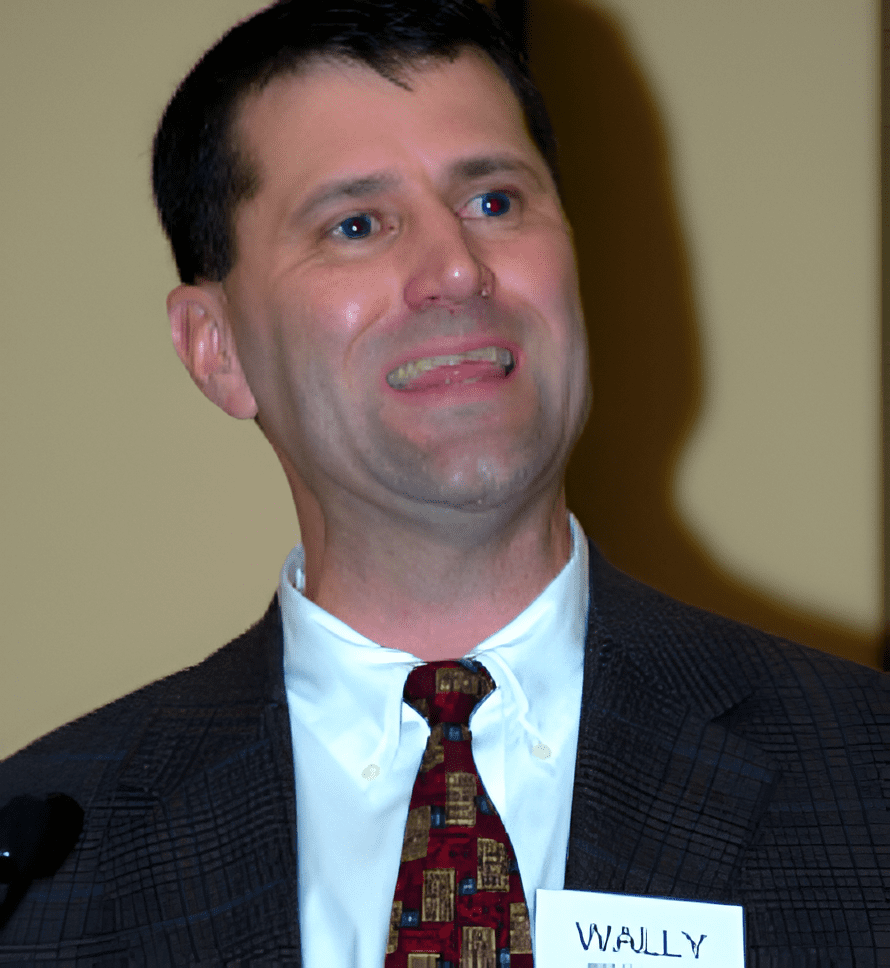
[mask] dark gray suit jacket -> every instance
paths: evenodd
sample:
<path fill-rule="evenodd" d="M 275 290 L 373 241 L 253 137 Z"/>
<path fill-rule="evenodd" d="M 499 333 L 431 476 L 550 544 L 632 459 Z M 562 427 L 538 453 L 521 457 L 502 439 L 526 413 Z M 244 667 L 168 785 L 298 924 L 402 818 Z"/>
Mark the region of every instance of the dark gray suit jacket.
<path fill-rule="evenodd" d="M 890 677 L 768 636 L 670 600 L 613 570 L 591 546 L 591 598 L 566 887 L 737 902 L 745 906 L 749 968 L 873 968 L 890 965 Z M 282 634 L 276 601 L 257 625 L 199 665 L 163 679 L 56 731 L 0 764 L 0 803 L 18 793 L 68 792 L 86 809 L 85 829 L 76 849 L 53 878 L 34 881 L 0 938 L 0 965 L 278 967 L 301 964 L 296 891 L 296 818 L 290 733 L 282 675 Z"/>

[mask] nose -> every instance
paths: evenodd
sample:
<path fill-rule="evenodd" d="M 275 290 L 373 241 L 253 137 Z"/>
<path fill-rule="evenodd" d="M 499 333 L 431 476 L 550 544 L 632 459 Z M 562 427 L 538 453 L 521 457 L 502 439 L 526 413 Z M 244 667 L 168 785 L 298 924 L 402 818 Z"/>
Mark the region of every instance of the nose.
<path fill-rule="evenodd" d="M 417 227 L 411 242 L 410 266 L 404 294 L 406 304 L 414 311 L 438 306 L 457 310 L 470 299 L 479 295 L 485 298 L 492 294 L 493 274 L 484 262 L 473 239 L 469 237 L 462 220 L 445 206 L 434 213 L 429 213 Z"/>

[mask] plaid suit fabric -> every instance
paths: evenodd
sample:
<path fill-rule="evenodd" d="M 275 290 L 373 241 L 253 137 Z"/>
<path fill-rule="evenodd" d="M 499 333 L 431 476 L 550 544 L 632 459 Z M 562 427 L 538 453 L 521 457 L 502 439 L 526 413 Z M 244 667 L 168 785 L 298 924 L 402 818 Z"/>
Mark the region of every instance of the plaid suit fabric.
<path fill-rule="evenodd" d="M 773 638 L 666 598 L 614 570 L 591 545 L 589 610 L 580 726 L 565 888 L 709 899 L 745 905 L 747 968 L 886 968 L 890 951 L 890 676 Z M 281 615 L 276 601 L 258 625 L 199 665 L 163 679 L 55 731 L 0 764 L 0 804 L 19 794 L 69 793 L 86 811 L 82 840 L 55 877 L 33 883 L 0 937 L 0 965 L 21 968 L 49 964 L 82 968 L 266 968 L 301 965 L 296 875 L 296 810 L 290 730 L 283 684 Z"/>
<path fill-rule="evenodd" d="M 472 755 L 469 722 L 472 711 L 495 687 L 489 673 L 477 662 L 465 660 L 430 663 L 411 670 L 405 686 L 404 699 L 426 718 L 432 729 L 412 793 L 393 905 L 385 968 L 532 968 L 531 938 L 524 892 L 511 841 L 482 784 Z"/>

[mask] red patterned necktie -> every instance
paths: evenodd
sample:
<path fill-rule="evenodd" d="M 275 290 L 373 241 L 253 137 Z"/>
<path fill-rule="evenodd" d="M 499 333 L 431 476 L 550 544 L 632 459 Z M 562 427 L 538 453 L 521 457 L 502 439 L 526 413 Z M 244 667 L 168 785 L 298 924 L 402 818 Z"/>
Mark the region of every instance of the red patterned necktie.
<path fill-rule="evenodd" d="M 506 829 L 484 790 L 473 759 L 468 724 L 472 710 L 496 686 L 483 666 L 470 660 L 434 662 L 413 669 L 407 679 L 403 697 L 429 721 L 431 732 L 411 797 L 391 917 L 385 968 L 533 968 L 528 911 L 516 860 Z"/>

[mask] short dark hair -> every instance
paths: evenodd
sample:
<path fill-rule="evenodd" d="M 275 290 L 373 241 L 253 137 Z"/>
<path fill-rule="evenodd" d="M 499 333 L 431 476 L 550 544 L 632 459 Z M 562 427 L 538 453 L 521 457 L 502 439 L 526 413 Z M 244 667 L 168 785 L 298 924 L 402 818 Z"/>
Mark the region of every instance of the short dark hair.
<path fill-rule="evenodd" d="M 428 57 L 454 58 L 465 48 L 474 47 L 485 53 L 506 78 L 522 106 L 529 132 L 556 177 L 557 173 L 555 141 L 544 102 L 531 77 L 526 59 L 493 12 L 475 0 L 280 0 L 234 27 L 208 50 L 179 86 L 163 115 L 153 143 L 152 186 L 161 223 L 171 245 L 180 279 L 186 283 L 224 280 L 234 263 L 233 215 L 238 204 L 258 189 L 257 175 L 235 140 L 232 126 L 245 96 L 260 92 L 273 78 L 295 72 L 312 57 L 334 57 L 364 63 L 397 84 L 406 66 Z"/>

